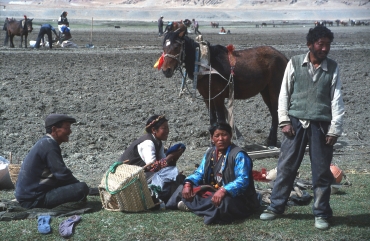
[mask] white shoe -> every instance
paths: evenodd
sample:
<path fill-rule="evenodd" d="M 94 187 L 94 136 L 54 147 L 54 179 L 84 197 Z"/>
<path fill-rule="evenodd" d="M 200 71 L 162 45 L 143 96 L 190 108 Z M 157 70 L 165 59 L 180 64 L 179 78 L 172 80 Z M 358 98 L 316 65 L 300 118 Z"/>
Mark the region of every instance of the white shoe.
<path fill-rule="evenodd" d="M 329 224 L 328 222 L 325 218 L 321 217 L 315 217 L 315 227 L 318 229 L 323 230 L 327 230 L 329 228 Z"/>
<path fill-rule="evenodd" d="M 177 206 L 179 210 L 187 212 L 191 211 L 190 210 L 183 201 L 180 201 Z"/>

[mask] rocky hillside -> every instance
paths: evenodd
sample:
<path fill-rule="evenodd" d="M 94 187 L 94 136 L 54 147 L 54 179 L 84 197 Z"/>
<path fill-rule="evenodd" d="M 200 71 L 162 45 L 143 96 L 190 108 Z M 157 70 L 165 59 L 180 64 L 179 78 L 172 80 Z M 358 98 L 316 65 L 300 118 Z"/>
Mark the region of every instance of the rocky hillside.
<path fill-rule="evenodd" d="M 54 19 L 58 17 L 62 11 L 68 11 L 69 15 L 68 17 L 72 19 L 91 19 L 92 16 L 95 20 L 134 21 L 156 21 L 160 15 L 165 16 L 165 21 L 170 20 L 170 21 L 188 18 L 194 18 L 200 21 L 259 21 L 294 20 L 309 20 L 340 19 L 345 20 L 351 18 L 366 20 L 370 19 L 370 0 L 260 0 L 112 0 L 108 1 L 102 0 L 49 0 L 27 1 L 16 1 L 2 1 L 3 11 L 0 11 L 0 17 L 9 17 L 22 18 L 24 14 L 37 19 Z"/>
<path fill-rule="evenodd" d="M 141 8 L 181 8 L 185 7 L 208 8 L 235 9 L 256 9 L 260 8 L 277 9 L 291 8 L 300 9 L 308 9 L 320 7 L 329 8 L 363 8 L 370 9 L 370 0 L 158 0 L 112 0 L 108 1 L 102 0 L 49 0 L 27 1 L 16 1 L 1 1 L 9 6 L 14 5 L 21 5 L 45 7 L 70 7 L 107 8 L 111 7 L 134 8 L 136 7 Z"/>

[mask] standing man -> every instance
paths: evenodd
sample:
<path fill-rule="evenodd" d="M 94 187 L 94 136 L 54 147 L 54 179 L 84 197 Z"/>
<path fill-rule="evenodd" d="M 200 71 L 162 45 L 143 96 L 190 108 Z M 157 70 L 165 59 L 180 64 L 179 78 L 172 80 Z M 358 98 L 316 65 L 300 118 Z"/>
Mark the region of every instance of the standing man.
<path fill-rule="evenodd" d="M 89 191 L 88 187 L 85 182 L 81 182 L 74 177 L 70 169 L 67 168 L 62 158 L 60 145 L 64 142 L 68 142 L 71 132 L 71 124 L 76 122 L 75 118 L 61 114 L 50 114 L 45 120 L 46 135 L 37 141 L 25 158 L 21 167 L 16 185 L 15 196 L 20 205 L 25 208 L 52 208 L 67 202 L 72 202 L 85 201 Z"/>
<path fill-rule="evenodd" d="M 7 24 L 9 20 L 9 19 L 10 18 L 6 17 L 3 27 L 3 29 L 5 32 L 4 46 L 6 46 L 8 43 L 9 38 L 7 28 Z"/>
<path fill-rule="evenodd" d="M 44 35 L 47 34 L 49 43 L 49 48 L 52 49 L 52 42 L 53 44 L 52 37 L 52 30 L 58 39 L 58 35 L 54 28 L 49 24 L 42 24 L 36 41 L 35 48 L 39 48 L 40 47 L 40 43 L 41 41 L 43 42 L 43 46 L 45 46 L 45 44 Z"/>
<path fill-rule="evenodd" d="M 309 53 L 292 57 L 287 65 L 279 97 L 279 124 L 285 137 L 282 143 L 280 155 L 278 162 L 277 175 L 271 197 L 271 204 L 259 217 L 263 220 L 272 220 L 283 214 L 290 193 L 293 187 L 293 183 L 305 153 L 305 149 L 308 143 L 311 164 L 314 201 L 312 209 L 315 217 L 315 227 L 322 230 L 329 229 L 328 219 L 332 217 L 332 210 L 329 203 L 331 191 L 331 185 L 334 179 L 330 166 L 333 155 L 333 146 L 342 132 L 344 110 L 338 64 L 334 60 L 327 58 L 334 35 L 329 29 L 323 26 L 319 26 L 310 29 L 306 37 Z"/>
<path fill-rule="evenodd" d="M 158 19 L 158 25 L 159 33 L 159 37 L 163 35 L 163 16 L 159 16 L 161 17 Z"/>
<path fill-rule="evenodd" d="M 197 21 L 194 20 L 196 19 L 192 19 L 193 24 L 194 28 L 194 32 L 195 34 L 199 34 L 200 36 L 201 32 L 199 30 L 199 25 Z"/>

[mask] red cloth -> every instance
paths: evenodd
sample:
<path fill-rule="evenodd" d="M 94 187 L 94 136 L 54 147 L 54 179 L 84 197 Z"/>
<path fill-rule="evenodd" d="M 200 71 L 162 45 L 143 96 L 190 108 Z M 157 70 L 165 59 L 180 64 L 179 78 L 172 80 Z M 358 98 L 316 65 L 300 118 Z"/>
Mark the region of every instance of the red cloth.
<path fill-rule="evenodd" d="M 266 169 L 262 168 L 262 170 L 260 171 L 252 170 L 253 178 L 256 181 L 265 182 L 267 182 L 270 181 L 266 179 Z"/>

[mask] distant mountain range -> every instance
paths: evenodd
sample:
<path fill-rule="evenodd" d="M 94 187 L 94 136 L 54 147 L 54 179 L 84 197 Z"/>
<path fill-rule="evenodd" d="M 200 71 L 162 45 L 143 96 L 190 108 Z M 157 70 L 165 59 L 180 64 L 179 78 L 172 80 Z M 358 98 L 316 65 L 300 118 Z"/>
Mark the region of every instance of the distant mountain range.
<path fill-rule="evenodd" d="M 111 7 L 134 8 L 189 8 L 212 8 L 235 9 L 255 9 L 268 7 L 272 9 L 292 8 L 301 9 L 313 8 L 317 7 L 324 8 L 365 8 L 370 9 L 370 0 L 44 0 L 30 1 L 20 0 L 4 1 L 2 0 L 0 3 L 8 6 L 17 5 L 21 5 L 45 7 L 79 7 L 83 8 L 88 7 L 113 8 Z"/>
<path fill-rule="evenodd" d="M 87 19 L 91 18 L 105 20 L 144 21 L 156 21 L 160 15 L 164 15 L 166 20 L 191 18 L 195 18 L 201 21 L 233 21 L 288 20 L 309 20 L 332 19 L 347 19 L 351 18 L 364 19 L 370 19 L 370 0 L 38 0 L 34 1 L 20 0 L 16 0 L 10 1 L 0 0 L 0 17 L 6 16 L 19 18 L 25 14 L 32 17 L 47 19 L 54 19 L 58 17 L 62 11 L 68 11 L 70 18 L 81 19 Z"/>

